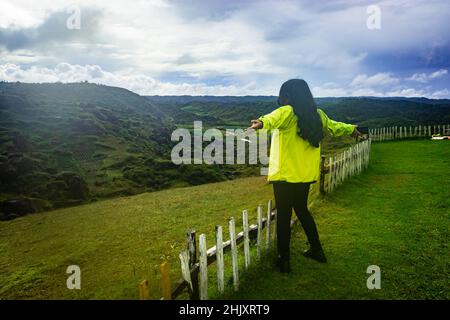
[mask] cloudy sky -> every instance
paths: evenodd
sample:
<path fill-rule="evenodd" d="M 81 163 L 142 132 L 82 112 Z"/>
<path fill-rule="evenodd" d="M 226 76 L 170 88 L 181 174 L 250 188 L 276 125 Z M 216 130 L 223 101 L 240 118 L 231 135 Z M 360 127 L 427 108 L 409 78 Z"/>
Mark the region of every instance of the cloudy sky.
<path fill-rule="evenodd" d="M 450 38 L 449 34 L 450 0 L 395 0 L 390 1 L 338 0 L 321 1 L 307 0 L 290 1 L 140 0 L 66 1 L 44 0 L 0 0 L 0 80 L 30 82 L 67 82 L 86 81 L 124 87 L 140 94 L 241 95 L 276 95 L 282 82 L 290 78 L 302 78 L 308 81 L 315 96 L 424 96 L 432 98 L 450 98 Z"/>

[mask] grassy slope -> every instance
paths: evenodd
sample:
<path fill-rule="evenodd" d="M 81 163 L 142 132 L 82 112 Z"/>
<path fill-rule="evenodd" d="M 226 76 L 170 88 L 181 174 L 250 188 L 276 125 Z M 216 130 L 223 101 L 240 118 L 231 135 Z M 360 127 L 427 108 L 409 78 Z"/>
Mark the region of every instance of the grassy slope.
<path fill-rule="evenodd" d="M 179 252 L 184 249 L 185 233 L 188 228 L 195 227 L 198 233 L 206 233 L 209 239 L 213 239 L 214 224 L 227 224 L 226 217 L 233 216 L 238 217 L 243 209 L 251 209 L 252 221 L 256 218 L 255 206 L 271 198 L 271 190 L 264 177 L 255 177 L 185 188 L 180 188 L 103 201 L 77 207 L 58 210 L 43 214 L 31 215 L 6 222 L 0 222 L 0 298 L 6 299 L 29 298 L 78 299 L 82 298 L 97 299 L 137 299 L 137 285 L 141 279 L 150 277 L 155 295 L 159 291 L 157 275 L 158 266 L 162 259 L 168 258 L 173 266 L 173 279 L 179 278 L 178 259 Z M 66 285 L 66 267 L 72 264 L 79 265 L 82 271 L 82 290 L 67 290 Z"/>
<path fill-rule="evenodd" d="M 300 257 L 299 253 L 305 246 L 305 237 L 296 226 L 292 244 L 294 273 L 289 276 L 278 275 L 268 264 L 257 266 L 241 277 L 243 290 L 236 295 L 228 293 L 226 297 L 243 299 L 262 298 L 288 299 L 323 298 L 448 298 L 448 240 L 449 196 L 448 192 L 450 148 L 445 142 L 413 141 L 409 142 L 391 142 L 373 145 L 372 162 L 369 170 L 347 182 L 331 195 L 314 202 L 313 211 L 330 262 L 324 266 Z M 137 298 L 137 284 L 141 279 L 150 277 L 155 295 L 159 292 L 157 274 L 159 262 L 166 257 L 173 263 L 173 278 L 179 278 L 178 254 L 184 247 L 184 232 L 192 226 L 212 240 L 214 224 L 226 225 L 226 218 L 232 216 L 239 217 L 242 209 L 251 209 L 250 220 L 255 221 L 255 205 L 272 198 L 271 189 L 261 176 L 187 188 L 174 189 L 99 202 L 83 206 L 28 216 L 7 222 L 0 222 L 0 298 L 36 298 L 93 299 Z M 82 291 L 67 291 L 65 268 L 71 264 L 79 264 L 82 270 Z M 382 272 L 382 290 L 370 291 L 366 289 L 366 267 L 372 264 L 380 265 Z M 209 275 L 214 279 L 214 265 Z M 237 218 L 237 227 L 242 224 Z"/>
<path fill-rule="evenodd" d="M 330 263 L 322 264 L 303 258 L 300 252 L 306 248 L 304 232 L 296 225 L 291 246 L 293 271 L 292 275 L 283 275 L 276 272 L 267 263 L 256 267 L 244 277 L 242 286 L 247 289 L 226 297 L 240 299 L 444 299 L 450 299 L 448 288 L 450 279 L 448 246 L 449 238 L 450 198 L 448 185 L 450 181 L 450 145 L 445 142 L 422 141 L 390 142 L 373 145 L 370 168 L 364 173 L 348 181 L 333 193 L 315 203 L 312 210 Z M 381 290 L 367 290 L 366 285 L 366 268 L 373 263 L 381 268 Z"/>

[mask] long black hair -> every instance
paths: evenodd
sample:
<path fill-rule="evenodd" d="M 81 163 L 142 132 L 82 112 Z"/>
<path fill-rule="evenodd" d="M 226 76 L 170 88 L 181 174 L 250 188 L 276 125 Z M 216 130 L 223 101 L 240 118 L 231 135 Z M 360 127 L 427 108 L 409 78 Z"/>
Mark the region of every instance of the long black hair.
<path fill-rule="evenodd" d="M 308 141 L 313 147 L 319 147 L 319 143 L 323 139 L 324 135 L 322 128 L 322 121 L 317 111 L 317 107 L 307 83 L 301 79 L 292 79 L 287 81 L 281 86 L 279 96 L 278 104 L 282 105 L 287 104 L 291 105 L 298 119 L 297 123 L 299 136 Z"/>

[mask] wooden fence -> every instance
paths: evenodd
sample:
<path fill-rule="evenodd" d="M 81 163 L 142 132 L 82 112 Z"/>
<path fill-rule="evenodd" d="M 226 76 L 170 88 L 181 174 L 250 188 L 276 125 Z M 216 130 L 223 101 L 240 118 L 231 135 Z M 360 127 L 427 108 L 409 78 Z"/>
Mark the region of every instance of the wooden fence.
<path fill-rule="evenodd" d="M 247 269 L 252 263 L 251 247 L 250 240 L 255 240 L 257 259 L 261 258 L 264 250 L 268 250 L 271 246 L 272 242 L 276 242 L 276 224 L 272 223 L 276 218 L 276 211 L 272 207 L 272 201 L 270 200 L 267 206 L 267 211 L 264 211 L 263 206 L 259 205 L 257 209 L 257 220 L 255 224 L 249 225 L 248 216 L 248 211 L 244 210 L 242 214 L 242 227 L 243 231 L 236 233 L 235 219 L 232 216 L 228 221 L 229 240 L 223 242 L 223 227 L 219 225 L 215 227 L 215 238 L 213 241 L 215 245 L 207 249 L 207 240 L 205 234 L 200 234 L 198 238 L 199 239 L 198 254 L 197 251 L 195 231 L 191 230 L 187 233 L 187 249 L 181 252 L 179 256 L 181 265 L 182 277 L 177 283 L 172 293 L 173 298 L 179 295 L 181 291 L 187 288 L 191 299 L 199 299 L 204 300 L 208 299 L 208 266 L 216 261 L 217 292 L 221 295 L 224 291 L 225 275 L 224 253 L 230 250 L 231 256 L 231 268 L 233 287 L 236 292 L 239 288 L 239 277 L 240 273 L 238 259 L 239 254 L 238 245 L 243 242 L 244 269 Z"/>
<path fill-rule="evenodd" d="M 371 140 L 374 142 L 403 139 L 412 138 L 421 138 L 430 137 L 434 135 L 441 134 L 450 134 L 450 125 L 432 125 L 424 126 L 420 125 L 418 126 L 396 126 L 380 128 L 376 128 L 369 130 Z"/>
<path fill-rule="evenodd" d="M 269 199 L 266 213 L 261 204 L 257 208 L 257 220 L 255 224 L 248 225 L 248 210 L 242 212 L 243 231 L 236 233 L 235 219 L 231 217 L 228 221 L 230 239 L 224 242 L 223 227 L 218 224 L 215 228 L 215 245 L 207 249 L 206 235 L 201 233 L 198 238 L 199 242 L 197 251 L 196 230 L 188 230 L 186 237 L 186 249 L 179 254 L 182 277 L 171 287 L 169 276 L 169 265 L 165 261 L 161 266 L 162 300 L 176 299 L 183 291 L 187 289 L 191 300 L 208 300 L 208 266 L 216 261 L 217 277 L 217 290 L 219 294 L 223 293 L 225 288 L 225 276 L 224 253 L 231 251 L 231 265 L 233 286 L 236 292 L 239 288 L 239 280 L 238 245 L 243 243 L 244 249 L 244 268 L 246 269 L 251 265 L 250 240 L 255 240 L 256 251 L 258 260 L 262 257 L 263 251 L 267 251 L 276 240 L 276 226 L 273 222 L 276 218 L 276 211 L 272 207 L 272 201 Z M 148 280 L 143 280 L 139 285 L 139 296 L 141 300 L 148 300 L 150 296 L 150 289 Z"/>

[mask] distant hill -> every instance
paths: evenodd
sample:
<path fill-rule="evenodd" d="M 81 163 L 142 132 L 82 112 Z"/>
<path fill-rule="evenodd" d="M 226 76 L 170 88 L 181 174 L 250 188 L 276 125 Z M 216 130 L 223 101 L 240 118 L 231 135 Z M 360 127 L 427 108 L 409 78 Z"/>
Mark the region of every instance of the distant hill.
<path fill-rule="evenodd" d="M 435 99 L 394 97 L 385 98 L 371 97 L 346 97 L 340 98 L 328 97 L 315 99 L 318 106 L 324 110 L 329 116 L 337 120 L 354 123 L 364 126 L 377 127 L 396 125 L 416 125 L 445 124 L 450 123 L 450 100 L 446 99 L 440 100 Z M 171 117 L 176 124 L 192 124 L 193 119 L 202 120 L 208 125 L 216 125 L 231 124 L 239 126 L 246 126 L 249 120 L 271 111 L 277 107 L 277 96 L 245 96 L 241 97 L 233 96 L 218 97 L 214 96 L 148 96 L 149 101 L 157 103 L 167 116 Z"/>
<path fill-rule="evenodd" d="M 36 84 L 0 82 L 0 219 L 8 219 L 22 214 L 91 201 L 101 198 L 133 194 L 180 186 L 196 185 L 258 174 L 260 166 L 232 165 L 189 165 L 175 166 L 170 159 L 170 151 L 175 143 L 171 141 L 171 134 L 176 127 L 192 128 L 194 120 L 202 120 L 205 127 L 247 127 L 250 120 L 277 108 L 275 96 L 222 97 L 218 96 L 158 96 L 144 97 L 122 88 L 86 83 L 56 83 Z M 371 126 L 431 124 L 450 123 L 450 100 L 441 100 L 394 98 L 318 98 L 317 102 L 333 119 Z M 347 142 L 325 140 L 324 153 L 345 146 Z"/>
<path fill-rule="evenodd" d="M 161 189 L 176 185 L 188 185 L 227 179 L 230 175 L 220 174 L 218 169 L 186 166 L 182 167 L 175 166 L 170 160 L 171 134 L 175 127 L 171 119 L 147 99 L 125 89 L 87 83 L 55 84 L 4 83 L 0 84 L 0 212 L 21 214 L 80 203 L 98 198 L 132 194 Z"/>

